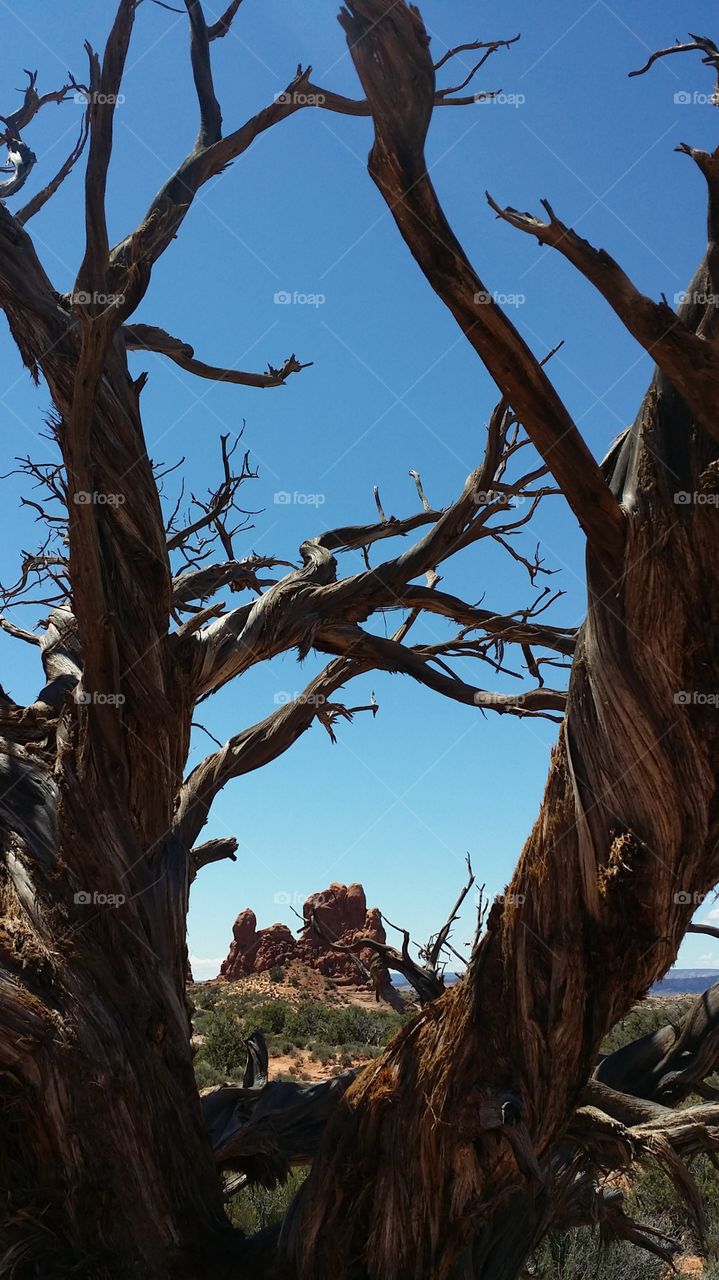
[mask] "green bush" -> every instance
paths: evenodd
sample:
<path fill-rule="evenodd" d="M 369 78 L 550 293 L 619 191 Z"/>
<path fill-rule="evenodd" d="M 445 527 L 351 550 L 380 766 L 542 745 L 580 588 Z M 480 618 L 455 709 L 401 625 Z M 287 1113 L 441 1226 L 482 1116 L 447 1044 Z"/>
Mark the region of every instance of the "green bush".
<path fill-rule="evenodd" d="M 246 1024 L 248 1026 L 248 1019 L 253 1022 L 253 1027 L 260 1027 L 268 1034 L 278 1034 L 285 1031 L 287 1020 L 291 1012 L 291 1006 L 283 999 L 267 1001 L 254 1007 L 250 1013 L 245 1014 Z"/>
<path fill-rule="evenodd" d="M 230 1078 L 239 1076 L 243 1073 L 247 1055 L 245 1042 L 246 1034 L 242 1023 L 233 1011 L 224 1008 L 217 1011 L 212 1011 L 206 1020 L 203 1029 L 204 1041 L 197 1056 L 202 1059 L 215 1071 Z"/>
<path fill-rule="evenodd" d="M 286 1212 L 291 1200 L 307 1176 L 307 1170 L 297 1169 L 291 1172 L 287 1182 L 271 1190 L 257 1186 L 247 1187 L 235 1196 L 229 1203 L 226 1210 L 230 1222 L 248 1235 L 252 1235 L 282 1218 Z"/>

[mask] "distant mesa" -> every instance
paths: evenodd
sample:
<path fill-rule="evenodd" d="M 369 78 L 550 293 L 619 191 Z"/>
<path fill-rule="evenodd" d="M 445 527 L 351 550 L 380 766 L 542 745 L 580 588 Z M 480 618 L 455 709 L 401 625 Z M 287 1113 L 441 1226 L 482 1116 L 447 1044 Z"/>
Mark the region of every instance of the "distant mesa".
<path fill-rule="evenodd" d="M 345 885 L 333 882 L 328 889 L 309 896 L 303 907 L 303 925 L 297 938 L 286 925 L 278 923 L 258 930 L 255 912 L 248 908 L 239 913 L 233 926 L 233 937 L 226 960 L 222 964 L 219 978 L 232 981 L 298 961 L 339 984 L 361 986 L 366 985 L 366 978 L 350 954 L 334 950 L 329 941 L 345 946 L 353 946 L 361 937 L 370 937 L 381 943 L 387 942 L 379 908 L 367 908 L 365 892 L 361 884 Z M 356 953 L 365 968 L 371 970 L 374 983 L 379 993 L 392 988 L 388 970 L 377 962 L 376 953 L 370 948 L 357 947 Z M 311 922 L 314 915 L 323 937 L 316 931 Z"/>

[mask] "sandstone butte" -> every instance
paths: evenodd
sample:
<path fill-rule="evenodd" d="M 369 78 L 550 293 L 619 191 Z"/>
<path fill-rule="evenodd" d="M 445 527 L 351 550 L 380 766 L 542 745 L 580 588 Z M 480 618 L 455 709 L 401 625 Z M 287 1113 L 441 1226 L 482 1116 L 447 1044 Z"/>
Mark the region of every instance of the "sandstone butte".
<path fill-rule="evenodd" d="M 286 924 L 277 923 L 258 930 L 255 912 L 248 908 L 240 912 L 233 925 L 233 937 L 227 957 L 221 966 L 220 978 L 230 981 L 298 961 L 340 984 L 364 986 L 366 981 L 349 954 L 337 952 L 312 927 L 310 922 L 313 912 L 327 938 L 343 945 L 354 945 L 363 935 L 384 944 L 386 936 L 379 908 L 367 908 L 365 892 L 361 884 L 346 885 L 333 883 L 324 891 L 309 896 L 303 907 L 304 924 L 297 938 Z M 376 988 L 381 992 L 390 986 L 389 972 L 382 966 L 378 966 L 373 949 L 358 947 L 356 953 L 368 970 L 374 961 L 372 972 Z"/>

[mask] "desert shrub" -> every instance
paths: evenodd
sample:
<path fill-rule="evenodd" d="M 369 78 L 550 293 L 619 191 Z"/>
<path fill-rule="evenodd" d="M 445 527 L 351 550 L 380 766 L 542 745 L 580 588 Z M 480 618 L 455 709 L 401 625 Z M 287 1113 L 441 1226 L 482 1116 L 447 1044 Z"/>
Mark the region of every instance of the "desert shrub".
<path fill-rule="evenodd" d="M 550 1236 L 543 1241 L 533 1258 L 527 1274 L 542 1280 L 610 1280 L 659 1280 L 666 1272 L 666 1264 L 633 1245 L 622 1243 L 604 1245 L 597 1233 L 584 1229 Z"/>
<path fill-rule="evenodd" d="M 211 984 L 193 984 L 188 989 L 188 995 L 198 1009 L 212 1009 L 224 994 L 223 989 L 220 985 Z"/>
<path fill-rule="evenodd" d="M 329 1046 L 324 1044 L 318 1044 L 314 1046 L 311 1055 L 311 1060 L 317 1061 L 325 1065 L 334 1060 L 335 1056 L 335 1050 Z"/>
<path fill-rule="evenodd" d="M 243 1073 L 247 1055 L 245 1042 L 246 1034 L 243 1025 L 234 1012 L 228 1009 L 221 1009 L 210 1014 L 205 1023 L 203 1031 L 205 1038 L 197 1057 L 205 1060 L 209 1067 L 223 1075 L 230 1077 L 237 1077 Z"/>
<path fill-rule="evenodd" d="M 691 1003 L 691 999 L 679 999 L 671 1004 L 648 1002 L 635 1007 L 615 1026 L 605 1039 L 601 1049 L 605 1053 L 610 1053 L 639 1038 L 656 1030 L 670 1022 L 678 1021 L 687 1010 Z"/>
<path fill-rule="evenodd" d="M 279 1034 L 286 1030 L 286 1025 L 292 1010 L 287 1001 L 280 999 L 270 1000 L 256 1006 L 245 1014 L 245 1024 L 248 1025 L 248 1019 L 254 1024 L 248 1031 L 260 1026 L 266 1033 Z"/>
<path fill-rule="evenodd" d="M 199 1053 L 194 1060 L 194 1071 L 197 1088 L 200 1089 L 219 1083 L 224 1079 L 224 1073 L 219 1072 L 211 1066 L 207 1060 Z"/>
<path fill-rule="evenodd" d="M 284 969 L 282 965 L 277 964 L 272 966 L 269 970 L 269 974 L 270 980 L 274 983 L 281 983 L 284 978 Z"/>
<path fill-rule="evenodd" d="M 249 1235 L 254 1234 L 283 1217 L 293 1197 L 307 1176 L 307 1170 L 296 1169 L 292 1171 L 286 1183 L 270 1190 L 257 1186 L 247 1187 L 230 1201 L 226 1210 L 231 1223 Z"/>

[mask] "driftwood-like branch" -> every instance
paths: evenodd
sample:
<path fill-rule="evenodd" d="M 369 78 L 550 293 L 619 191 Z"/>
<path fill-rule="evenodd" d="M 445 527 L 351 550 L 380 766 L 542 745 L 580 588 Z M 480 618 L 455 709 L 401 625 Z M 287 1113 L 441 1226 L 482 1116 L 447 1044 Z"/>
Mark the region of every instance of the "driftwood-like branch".
<path fill-rule="evenodd" d="M 719 76 L 719 48 L 711 39 L 689 33 L 691 42 L 683 43 L 677 40 L 674 45 L 653 52 L 645 64 L 640 68 L 629 73 L 630 78 L 645 74 L 658 60 L 669 56 L 691 52 L 702 52 L 702 62 L 713 67 Z"/>
<path fill-rule="evenodd" d="M 679 153 L 688 155 L 694 161 L 706 180 L 708 199 L 707 222 L 707 249 L 706 262 L 709 280 L 709 290 L 714 296 L 714 307 L 707 309 L 706 315 L 697 332 L 701 337 L 714 337 L 719 311 L 719 149 L 711 153 L 694 148 L 683 142 L 676 149 Z"/>
<path fill-rule="evenodd" d="M 196 845 L 191 851 L 191 866 L 193 874 L 197 874 L 203 867 L 216 862 L 229 859 L 233 861 L 237 860 L 236 855 L 238 847 L 238 841 L 233 837 L 211 839 L 200 845 Z"/>
<path fill-rule="evenodd" d="M 687 1012 L 675 1023 L 670 1023 L 633 1041 L 605 1057 L 596 1068 L 593 1079 L 619 1092 L 669 1106 L 678 1104 L 695 1092 L 715 1100 L 719 1094 L 705 1082 L 719 1067 L 719 983 L 695 998 Z M 706 927 L 691 927 L 692 932 L 705 931 Z"/>
<path fill-rule="evenodd" d="M 265 374 L 251 373 L 232 368 L 222 368 L 206 364 L 194 358 L 194 350 L 192 346 L 174 337 L 156 326 L 135 323 L 122 329 L 127 350 L 146 350 L 165 355 L 186 371 L 210 380 L 258 388 L 271 388 L 283 386 L 290 375 L 310 366 L 312 362 L 302 364 L 292 354 L 279 369 L 269 367 Z"/>
<path fill-rule="evenodd" d="M 228 1083 L 205 1092 L 202 1098 L 203 1118 L 218 1170 L 237 1171 L 246 1175 L 248 1182 L 271 1188 L 285 1181 L 291 1168 L 311 1163 L 329 1119 L 356 1072 L 350 1071 L 320 1083 L 305 1084 L 289 1081 L 270 1081 L 262 1087 L 245 1087 Z"/>
<path fill-rule="evenodd" d="M 393 640 L 371 634 L 358 627 L 326 625 L 318 628 L 314 639 L 315 647 L 323 652 L 340 654 L 348 658 L 370 662 L 377 669 L 407 674 L 419 682 L 453 700 L 483 709 L 516 715 L 522 717 L 558 713 L 557 720 L 561 720 L 566 704 L 566 693 L 541 686 L 515 695 L 495 693 L 468 684 L 453 674 L 448 675 L 434 668 L 432 660 L 437 650 L 437 646 L 418 646 L 410 648 Z M 451 647 L 455 654 L 462 653 L 463 641 L 454 641 Z M 473 645 L 464 645 L 466 656 L 475 656 Z"/>
<path fill-rule="evenodd" d="M 311 68 L 299 68 L 283 93 L 239 128 L 222 137 L 222 119 L 212 80 L 211 43 L 226 34 L 240 6 L 240 0 L 234 0 L 214 23 L 208 26 L 199 0 L 185 0 L 190 19 L 192 64 L 201 117 L 200 130 L 193 149 L 151 203 L 141 224 L 112 250 L 112 291 L 123 295 L 122 315 L 127 317 L 137 308 L 147 290 L 153 265 L 175 237 L 200 188 L 241 155 L 267 130 L 301 110 L 311 107 L 351 116 L 369 116 L 371 108 L 368 101 L 351 99 L 314 84 L 311 79 Z M 441 61 L 441 66 L 466 49 L 481 48 L 485 53 L 460 86 L 465 88 L 491 54 L 514 43 L 518 36 L 507 40 L 469 44 L 450 50 Z M 433 100 L 436 106 L 460 106 L 472 104 L 492 96 L 492 92 L 456 97 L 455 86 L 434 91 Z"/>

